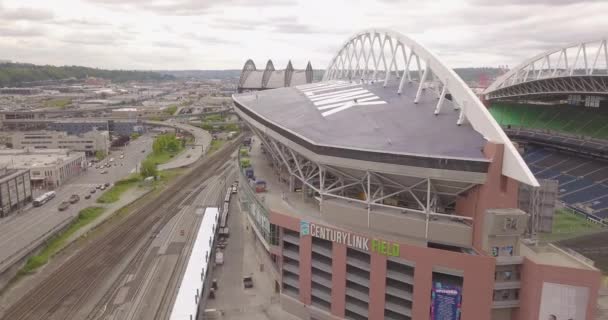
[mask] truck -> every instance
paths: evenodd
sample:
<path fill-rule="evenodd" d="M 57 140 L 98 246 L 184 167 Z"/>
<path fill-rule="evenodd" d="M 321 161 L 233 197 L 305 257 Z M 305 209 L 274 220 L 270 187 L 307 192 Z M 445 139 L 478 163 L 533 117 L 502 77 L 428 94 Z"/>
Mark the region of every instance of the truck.
<path fill-rule="evenodd" d="M 79 201 L 80 199 L 79 195 L 75 194 L 74 194 L 72 195 L 71 195 L 68 201 L 72 204 L 73 204 Z"/>

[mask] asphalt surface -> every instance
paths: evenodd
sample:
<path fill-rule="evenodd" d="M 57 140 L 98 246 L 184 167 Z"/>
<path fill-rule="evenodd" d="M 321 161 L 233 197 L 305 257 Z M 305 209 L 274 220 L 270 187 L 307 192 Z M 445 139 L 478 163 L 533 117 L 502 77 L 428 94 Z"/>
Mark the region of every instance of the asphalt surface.
<path fill-rule="evenodd" d="M 237 197 L 233 197 L 229 208 L 228 223 L 230 233 L 224 253 L 224 264 L 214 266 L 212 274 L 212 278 L 217 280 L 218 286 L 215 298 L 207 300 L 207 304 L 199 309 L 199 319 L 206 319 L 200 316 L 201 310 L 210 309 L 215 309 L 221 312 L 221 316 L 213 319 L 224 320 L 294 320 L 298 318 L 282 310 L 278 293 L 275 292 L 274 281 L 270 269 L 272 263 L 249 223 L 245 213 L 240 210 Z M 243 276 L 252 276 L 254 284 L 253 288 L 245 289 L 243 283 Z"/>
<path fill-rule="evenodd" d="M 97 189 L 90 199 L 83 199 L 97 185 L 107 183 L 113 183 L 136 171 L 137 166 L 151 150 L 152 137 L 145 135 L 132 142 L 121 151 L 113 151 L 106 159 L 114 158 L 117 165 L 104 169 L 96 169 L 90 166 L 85 173 L 71 179 L 56 190 L 57 196 L 43 206 L 35 208 L 30 205 L 22 211 L 0 220 L 0 273 L 27 254 L 63 226 L 70 222 L 84 208 L 96 205 L 95 201 L 103 192 Z M 59 211 L 58 207 L 61 202 L 66 200 L 73 194 L 80 194 L 80 201 L 71 205 L 67 210 Z M 39 195 L 47 191 L 36 189 L 33 195 Z M 124 152 L 124 159 L 120 159 L 120 153 Z M 102 170 L 107 170 L 107 174 L 102 174 Z"/>

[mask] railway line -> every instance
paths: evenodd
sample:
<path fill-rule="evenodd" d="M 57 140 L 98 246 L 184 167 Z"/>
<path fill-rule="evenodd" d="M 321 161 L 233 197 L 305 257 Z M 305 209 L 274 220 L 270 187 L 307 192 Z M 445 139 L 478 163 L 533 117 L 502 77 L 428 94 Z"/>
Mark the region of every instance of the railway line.
<path fill-rule="evenodd" d="M 192 202 L 205 180 L 216 174 L 226 163 L 229 156 L 242 141 L 238 139 L 229 145 L 197 163 L 190 172 L 173 182 L 157 197 L 126 217 L 113 228 L 105 231 L 89 243 L 18 301 L 6 310 L 0 319 L 12 320 L 25 319 L 29 320 L 40 319 L 71 319 L 94 318 L 99 308 L 94 308 L 91 313 L 82 309 L 86 302 L 109 282 L 108 275 L 124 273 L 124 269 L 140 262 L 151 241 L 151 235 L 164 227 L 170 219 L 179 212 L 184 204 Z M 104 294 L 100 301 L 106 300 L 108 295 Z M 121 265 L 126 266 L 121 270 Z"/>

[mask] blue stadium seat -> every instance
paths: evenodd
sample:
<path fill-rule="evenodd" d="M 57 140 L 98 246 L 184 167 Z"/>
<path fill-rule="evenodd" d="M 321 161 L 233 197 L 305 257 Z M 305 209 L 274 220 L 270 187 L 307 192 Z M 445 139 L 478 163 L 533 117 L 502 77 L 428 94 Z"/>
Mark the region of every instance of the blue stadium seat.
<path fill-rule="evenodd" d="M 594 212 L 593 214 L 598 217 L 599 217 L 603 219 L 608 218 L 608 209 L 604 209 L 604 210 Z"/>
<path fill-rule="evenodd" d="M 565 202 L 570 204 L 581 203 L 587 202 L 600 197 L 605 196 L 608 192 L 608 187 L 600 184 L 595 184 L 595 185 L 573 193 L 569 194 L 565 196 L 561 197 L 561 200 Z"/>
<path fill-rule="evenodd" d="M 529 167 L 533 174 L 535 175 L 544 169 L 544 168 L 537 166 L 533 165 L 529 165 Z"/>
<path fill-rule="evenodd" d="M 608 195 L 605 196 L 605 197 L 595 200 L 591 203 L 588 204 L 588 206 L 595 210 L 599 210 L 601 209 L 608 208 Z"/>
<path fill-rule="evenodd" d="M 589 180 L 582 178 L 584 179 L 579 179 L 573 180 L 573 181 L 563 185 L 560 185 L 559 188 L 560 194 L 563 194 L 575 191 L 589 186 L 593 184 L 593 182 Z"/>
<path fill-rule="evenodd" d="M 543 158 L 549 154 L 550 153 L 543 149 L 537 149 L 527 154 L 524 158 L 527 163 L 530 164 Z"/>
<path fill-rule="evenodd" d="M 575 177 L 563 174 L 562 174 L 553 179 L 559 180 L 558 181 L 560 186 L 561 185 L 562 185 L 572 181 L 576 179 Z"/>
<path fill-rule="evenodd" d="M 560 175 L 560 172 L 556 171 L 552 169 L 546 169 L 537 174 L 536 172 L 535 175 L 536 177 L 542 179 L 555 179 L 556 176 Z"/>

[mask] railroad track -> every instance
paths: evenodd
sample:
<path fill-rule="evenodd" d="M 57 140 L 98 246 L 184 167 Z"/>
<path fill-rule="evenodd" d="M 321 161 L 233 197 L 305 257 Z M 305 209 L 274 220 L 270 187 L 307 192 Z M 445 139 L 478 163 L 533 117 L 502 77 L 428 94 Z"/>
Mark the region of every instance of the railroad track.
<path fill-rule="evenodd" d="M 230 155 L 240 143 L 242 139 L 237 139 L 229 145 L 197 163 L 189 173 L 177 179 L 159 196 L 126 217 L 112 229 L 107 230 L 84 247 L 17 302 L 7 309 L 0 319 L 12 320 L 57 319 L 65 319 L 84 318 L 78 313 L 86 300 L 106 281 L 106 276 L 117 271 L 120 264 L 125 261 L 144 240 L 149 241 L 152 230 L 159 230 L 180 210 L 179 205 L 188 199 L 199 184 L 215 174 L 223 166 Z"/>

